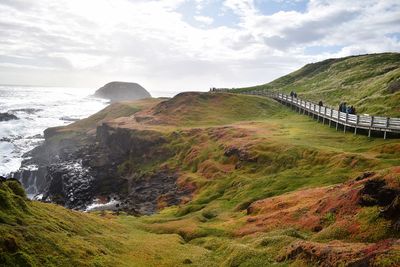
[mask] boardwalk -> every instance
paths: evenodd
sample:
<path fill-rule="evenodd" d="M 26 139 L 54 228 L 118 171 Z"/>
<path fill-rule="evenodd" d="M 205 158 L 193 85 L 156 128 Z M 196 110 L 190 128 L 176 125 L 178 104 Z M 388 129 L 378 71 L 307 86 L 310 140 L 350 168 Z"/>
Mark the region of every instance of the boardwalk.
<path fill-rule="evenodd" d="M 393 118 L 373 116 L 348 114 L 328 107 L 320 106 L 315 103 L 286 95 L 281 93 L 272 93 L 265 90 L 258 90 L 260 91 L 243 92 L 242 94 L 266 96 L 275 99 L 281 103 L 291 107 L 301 114 L 309 115 L 315 117 L 318 121 L 322 121 L 323 123 L 327 122 L 331 128 L 332 122 L 338 131 L 339 125 L 343 125 L 343 131 L 352 130 L 357 134 L 358 129 L 363 129 L 368 131 L 368 137 L 370 137 L 372 131 L 382 132 L 384 138 L 386 139 L 388 132 L 396 133 L 400 133 L 400 118 Z"/>

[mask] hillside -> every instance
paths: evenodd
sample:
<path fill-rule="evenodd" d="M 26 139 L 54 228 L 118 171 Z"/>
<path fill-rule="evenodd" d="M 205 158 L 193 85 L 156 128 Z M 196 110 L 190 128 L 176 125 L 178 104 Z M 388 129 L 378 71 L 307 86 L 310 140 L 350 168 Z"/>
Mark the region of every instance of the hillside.
<path fill-rule="evenodd" d="M 106 199 L 115 194 L 121 205 L 111 213 L 82 214 L 49 204 L 29 202 L 28 206 L 37 207 L 41 212 L 36 215 L 27 209 L 26 216 L 38 218 L 22 226 L 28 233 L 39 237 L 18 239 L 18 246 L 10 252 L 7 241 L 0 242 L 2 257 L 13 261 L 13 255 L 35 251 L 29 258 L 37 266 L 44 261 L 61 260 L 72 254 L 72 260 L 89 265 L 95 262 L 97 266 L 110 266 L 110 259 L 123 266 L 177 266 L 187 264 L 199 266 L 336 266 L 365 263 L 371 266 L 397 266 L 400 262 L 399 237 L 400 191 L 400 144 L 398 140 L 369 139 L 363 136 L 338 133 L 267 98 L 225 93 L 182 93 L 171 99 L 144 100 L 114 104 L 89 118 L 64 127 L 48 130 L 45 143 L 33 157 L 49 160 L 42 167 L 51 166 L 45 178 L 54 190 L 44 192 L 48 199 L 68 207 L 79 208 L 96 198 Z M 65 239 L 71 235 L 77 246 L 64 248 L 58 243 Z M 18 222 L 0 223 L 0 231 L 6 234 Z M 82 158 L 81 168 L 70 171 L 64 167 Z M 59 239 L 41 237 L 47 233 L 42 229 L 50 229 Z M 5 222 L 12 212 L 6 209 L 0 216 Z M 95 183 L 87 183 L 89 177 L 95 177 Z M 71 188 L 77 191 L 64 191 L 59 188 Z M 72 221 L 64 229 L 64 220 Z M 79 202 L 69 197 L 71 193 Z"/>
<path fill-rule="evenodd" d="M 118 266 L 132 266 L 133 261 L 135 266 L 181 266 L 185 260 L 189 259 L 195 262 L 202 261 L 207 262 L 207 250 L 197 246 L 184 243 L 179 235 L 174 234 L 161 236 L 138 229 L 132 219 L 124 216 L 117 217 L 110 214 L 94 215 L 69 210 L 56 205 L 27 200 L 18 182 L 12 181 L 0 181 L 0 266 Z"/>
<path fill-rule="evenodd" d="M 297 92 L 300 98 L 316 101 L 317 102 L 321 100 L 327 105 L 337 108 L 340 102 L 345 102 L 356 107 L 358 113 L 362 114 L 365 113 L 373 115 L 400 117 L 400 108 L 398 104 L 400 101 L 400 53 L 385 53 L 381 54 L 374 54 L 332 59 L 328 59 L 320 62 L 308 64 L 298 70 L 264 85 L 239 89 L 235 91 L 247 91 L 263 89 L 274 91 L 289 93 L 293 91 Z"/>

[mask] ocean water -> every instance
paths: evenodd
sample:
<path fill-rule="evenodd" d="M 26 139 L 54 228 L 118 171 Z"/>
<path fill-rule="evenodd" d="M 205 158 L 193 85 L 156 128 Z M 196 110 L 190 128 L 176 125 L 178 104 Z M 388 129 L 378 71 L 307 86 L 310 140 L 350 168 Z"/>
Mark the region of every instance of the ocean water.
<path fill-rule="evenodd" d="M 74 88 L 48 87 L 12 86 L 0 85 L 0 113 L 8 112 L 17 116 L 19 120 L 0 121 L 0 175 L 4 176 L 19 169 L 22 161 L 23 154 L 29 151 L 43 142 L 43 132 L 46 128 L 50 127 L 66 125 L 71 123 L 75 120 L 85 118 L 95 113 L 108 105 L 108 101 L 103 99 L 98 98 L 91 96 L 96 89 Z"/>

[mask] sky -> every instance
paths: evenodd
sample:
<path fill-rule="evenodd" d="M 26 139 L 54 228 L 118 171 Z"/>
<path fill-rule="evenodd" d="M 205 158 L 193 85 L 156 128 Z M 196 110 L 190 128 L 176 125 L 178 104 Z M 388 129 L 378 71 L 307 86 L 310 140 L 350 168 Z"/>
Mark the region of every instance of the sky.
<path fill-rule="evenodd" d="M 307 64 L 329 58 L 360 54 L 386 52 L 400 52 L 400 1 L 396 0 L 230 0 L 0 0 L 0 84 L 14 84 L 97 88 L 111 81 L 138 82 L 151 92 L 166 93 L 193 90 L 207 90 L 211 87 L 240 87 L 262 84 L 289 73 Z"/>

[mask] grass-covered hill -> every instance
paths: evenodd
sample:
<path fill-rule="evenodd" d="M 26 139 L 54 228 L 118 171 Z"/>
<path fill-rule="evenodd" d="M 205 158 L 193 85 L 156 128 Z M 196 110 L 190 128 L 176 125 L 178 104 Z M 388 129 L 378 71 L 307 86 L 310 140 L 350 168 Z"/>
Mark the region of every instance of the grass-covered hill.
<path fill-rule="evenodd" d="M 186 260 L 208 262 L 207 257 L 208 252 L 205 248 L 185 243 L 179 235 L 173 234 L 159 235 L 142 230 L 137 227 L 134 217 L 114 216 L 110 214 L 96 215 L 69 210 L 56 205 L 31 201 L 26 198 L 24 191 L 17 181 L 0 181 L 0 266 L 4 267 L 19 266 L 23 267 L 28 266 L 127 266 L 181 266 Z"/>
<path fill-rule="evenodd" d="M 0 262 L 20 266 L 140 266 L 339 266 L 367 264 L 371 266 L 398 266 L 400 262 L 399 234 L 400 194 L 400 144 L 398 140 L 373 139 L 336 132 L 267 98 L 225 93 L 183 93 L 171 99 L 153 100 L 115 104 L 89 118 L 62 128 L 51 130 L 48 137 L 55 143 L 62 142 L 68 146 L 67 139 L 95 134 L 97 124 L 106 123 L 110 132 L 129 131 L 131 139 L 147 141 L 155 135 L 163 140 L 140 152 L 132 151 L 118 167 L 118 175 L 129 179 L 132 184 L 162 170 L 172 171 L 177 177 L 177 186 L 184 191 L 191 192 L 176 205 L 168 205 L 169 194 L 160 195 L 157 200 L 157 214 L 135 217 L 122 214 L 84 214 L 53 205 L 26 200 L 18 186 L 2 182 L 0 189 Z"/>
<path fill-rule="evenodd" d="M 317 102 L 321 100 L 325 103 L 336 108 L 342 101 L 355 106 L 359 114 L 365 113 L 373 115 L 390 116 L 400 117 L 400 53 L 382 53 L 347 57 L 334 59 L 328 59 L 320 62 L 308 64 L 298 70 L 264 85 L 246 88 L 236 89 L 239 91 L 244 91 L 264 89 L 275 91 L 288 93 L 293 90 L 298 93 L 299 97 Z"/>

